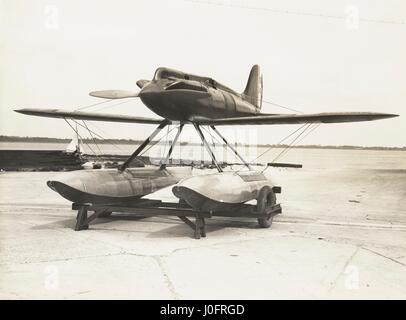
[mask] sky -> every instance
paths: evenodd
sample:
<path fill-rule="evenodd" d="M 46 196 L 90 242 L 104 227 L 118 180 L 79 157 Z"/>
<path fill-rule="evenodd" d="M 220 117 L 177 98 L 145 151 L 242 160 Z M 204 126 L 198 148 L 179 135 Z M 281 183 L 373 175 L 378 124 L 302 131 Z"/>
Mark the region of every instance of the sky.
<path fill-rule="evenodd" d="M 135 90 L 137 79 L 151 79 L 156 68 L 164 66 L 210 77 L 238 91 L 243 91 L 252 65 L 259 64 L 264 76 L 264 99 L 308 113 L 355 111 L 385 112 L 399 114 L 398 118 L 362 123 L 322 125 L 303 140 L 302 144 L 382 146 L 406 146 L 406 2 L 402 0 L 320 0 L 248 1 L 242 0 L 194 1 L 178 0 L 168 1 L 148 0 L 83 1 L 39 0 L 0 0 L 0 135 L 71 137 L 73 132 L 63 120 L 31 117 L 15 113 L 14 108 L 57 108 L 71 110 L 102 101 L 87 94 L 92 90 L 113 89 Z M 225 131 L 248 132 L 240 139 L 273 144 L 297 128 L 296 126 L 279 125 L 275 126 L 237 127 Z M 99 123 L 97 126 L 106 137 L 140 139 L 146 137 L 153 129 L 152 125 Z M 138 99 L 133 99 L 127 103 L 110 107 L 108 102 L 86 110 L 152 117 L 156 116 Z M 289 111 L 264 103 L 262 111 L 268 113 L 284 113 Z"/>

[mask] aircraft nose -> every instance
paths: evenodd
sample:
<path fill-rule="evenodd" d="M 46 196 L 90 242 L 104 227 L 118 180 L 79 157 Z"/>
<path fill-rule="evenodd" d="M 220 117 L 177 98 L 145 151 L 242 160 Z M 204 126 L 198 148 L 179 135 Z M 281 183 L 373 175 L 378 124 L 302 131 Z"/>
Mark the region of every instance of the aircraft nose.
<path fill-rule="evenodd" d="M 158 85 L 154 83 L 151 83 L 145 86 L 144 86 L 142 90 L 140 91 L 139 96 L 142 102 L 149 108 L 154 112 L 160 115 L 165 117 L 166 115 L 162 114 L 162 109 L 166 109 L 166 104 L 168 103 L 168 99 L 164 99 L 163 95 L 164 93 L 164 89 Z"/>
<path fill-rule="evenodd" d="M 143 87 L 139 94 L 141 101 L 151 110 L 162 117 L 177 121 L 181 121 L 189 119 L 192 112 L 202 104 L 202 100 L 208 97 L 210 93 L 203 91 L 191 90 L 191 88 L 168 86 L 168 82 L 151 82 Z"/>
<path fill-rule="evenodd" d="M 139 94 L 140 96 L 149 94 L 162 92 L 164 88 L 156 83 L 155 82 L 151 82 L 147 84 L 140 90 Z"/>
<path fill-rule="evenodd" d="M 158 85 L 151 83 L 142 88 L 140 92 L 139 91 L 139 96 L 144 103 L 147 104 L 156 102 L 156 99 L 160 98 L 163 90 L 163 88 L 160 88 Z"/>

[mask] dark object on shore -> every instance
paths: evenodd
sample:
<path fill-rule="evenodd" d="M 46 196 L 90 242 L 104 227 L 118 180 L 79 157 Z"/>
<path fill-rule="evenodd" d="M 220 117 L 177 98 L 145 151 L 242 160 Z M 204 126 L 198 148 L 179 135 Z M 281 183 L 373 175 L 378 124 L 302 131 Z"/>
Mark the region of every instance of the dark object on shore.
<path fill-rule="evenodd" d="M 52 150 L 0 150 L 0 168 L 6 171 L 52 171 L 75 170 L 81 169 L 83 161 L 78 153 L 68 153 L 64 151 Z"/>
<path fill-rule="evenodd" d="M 276 163 L 268 163 L 267 166 L 274 167 L 282 167 L 297 168 L 301 168 L 304 166 L 301 164 L 283 163 L 278 163 L 274 162 Z"/>
<path fill-rule="evenodd" d="M 108 163 L 105 167 L 112 168 L 117 168 L 119 164 L 129 157 L 128 156 L 112 155 L 104 155 L 98 156 L 82 154 L 77 152 L 68 152 L 57 150 L 0 150 L 0 169 L 7 171 L 70 171 L 83 169 L 83 165 L 88 162 L 94 162 L 94 168 L 101 168 L 103 163 Z M 141 157 L 134 160 L 130 167 L 143 167 L 150 162 L 149 161 L 148 157 Z"/>

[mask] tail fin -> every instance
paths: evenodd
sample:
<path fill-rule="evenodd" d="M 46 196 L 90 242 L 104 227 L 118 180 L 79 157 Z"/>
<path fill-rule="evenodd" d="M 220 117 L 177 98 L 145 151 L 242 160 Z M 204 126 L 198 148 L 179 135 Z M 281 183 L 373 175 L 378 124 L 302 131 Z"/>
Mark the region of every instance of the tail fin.
<path fill-rule="evenodd" d="M 262 76 L 260 71 L 260 67 L 258 65 L 254 65 L 251 70 L 249 76 L 247 84 L 245 89 L 243 93 L 243 99 L 247 101 L 257 107 L 257 109 L 261 109 L 262 105 L 262 97 L 263 85 Z"/>

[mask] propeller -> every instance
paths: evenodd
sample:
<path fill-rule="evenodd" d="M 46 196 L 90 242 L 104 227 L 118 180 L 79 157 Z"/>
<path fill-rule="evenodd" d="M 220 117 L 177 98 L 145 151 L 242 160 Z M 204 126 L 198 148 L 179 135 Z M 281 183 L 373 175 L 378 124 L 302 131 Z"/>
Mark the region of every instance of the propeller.
<path fill-rule="evenodd" d="M 89 93 L 90 96 L 108 99 L 118 99 L 129 98 L 138 97 L 139 92 L 130 91 L 122 90 L 103 90 L 101 91 L 93 91 Z"/>

